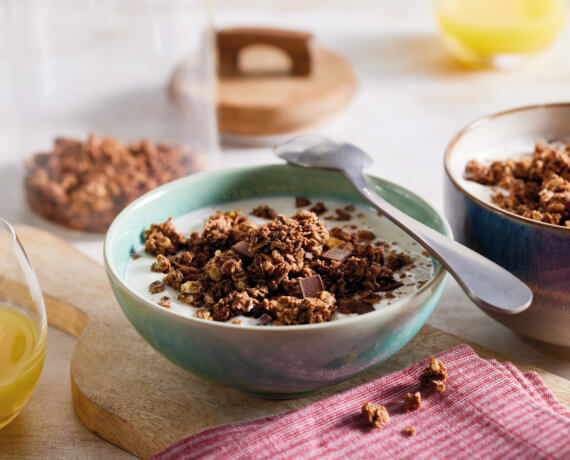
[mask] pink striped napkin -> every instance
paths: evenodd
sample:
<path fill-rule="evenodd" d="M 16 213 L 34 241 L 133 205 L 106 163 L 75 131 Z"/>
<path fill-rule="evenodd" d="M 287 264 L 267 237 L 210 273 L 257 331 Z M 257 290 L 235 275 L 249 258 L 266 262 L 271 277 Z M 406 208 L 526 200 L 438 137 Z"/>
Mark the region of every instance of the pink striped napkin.
<path fill-rule="evenodd" d="M 435 393 L 420 387 L 418 377 L 430 358 L 413 366 L 291 412 L 257 420 L 216 427 L 186 438 L 153 457 L 154 460 L 207 458 L 218 459 L 236 458 L 240 459 L 263 458 L 279 459 L 302 458 L 310 459 L 339 458 L 426 458 L 449 459 L 472 458 L 529 459 L 570 459 L 570 413 L 558 402 L 539 376 L 532 372 L 523 374 L 513 364 L 481 359 L 469 346 L 461 345 L 436 355 L 447 367 L 449 374 L 444 393 Z M 386 406 L 390 414 L 390 423 L 380 428 L 373 428 L 365 424 L 360 412 L 362 405 L 368 401 Z M 405 413 L 402 408 L 403 394 L 415 391 L 422 392 L 422 408 Z M 416 427 L 417 435 L 408 437 L 403 431 L 410 426 Z"/>

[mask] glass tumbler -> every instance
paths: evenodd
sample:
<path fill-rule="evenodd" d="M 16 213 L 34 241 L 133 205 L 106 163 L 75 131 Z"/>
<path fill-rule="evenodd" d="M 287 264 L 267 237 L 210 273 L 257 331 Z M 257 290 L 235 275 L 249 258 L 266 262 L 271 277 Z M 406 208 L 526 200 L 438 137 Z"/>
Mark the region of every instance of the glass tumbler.
<path fill-rule="evenodd" d="M 546 48 L 560 33 L 566 21 L 568 5 L 566 0 L 435 0 L 435 10 L 445 45 L 456 58 L 465 63 L 477 67 L 514 67 L 528 57 Z"/>
<path fill-rule="evenodd" d="M 44 363 L 47 339 L 47 322 L 44 302 L 39 283 L 27 256 L 11 225 L 0 217 L 0 429 L 9 424 L 22 410 L 30 398 L 39 380 Z"/>

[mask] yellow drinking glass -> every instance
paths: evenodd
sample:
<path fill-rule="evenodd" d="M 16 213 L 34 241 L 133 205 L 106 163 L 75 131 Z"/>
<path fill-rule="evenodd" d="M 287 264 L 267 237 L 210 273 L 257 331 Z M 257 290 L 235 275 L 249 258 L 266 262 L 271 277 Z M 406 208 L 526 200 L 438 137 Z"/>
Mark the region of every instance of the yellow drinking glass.
<path fill-rule="evenodd" d="M 44 302 L 37 278 L 19 240 L 10 224 L 0 217 L 0 430 L 10 423 L 22 410 L 29 400 L 41 374 L 45 358 L 47 338 L 47 322 Z"/>
<path fill-rule="evenodd" d="M 470 65 L 502 67 L 517 63 L 523 58 L 543 50 L 556 38 L 563 28 L 567 17 L 567 0 L 435 0 L 436 15 L 446 46 L 456 58 Z"/>

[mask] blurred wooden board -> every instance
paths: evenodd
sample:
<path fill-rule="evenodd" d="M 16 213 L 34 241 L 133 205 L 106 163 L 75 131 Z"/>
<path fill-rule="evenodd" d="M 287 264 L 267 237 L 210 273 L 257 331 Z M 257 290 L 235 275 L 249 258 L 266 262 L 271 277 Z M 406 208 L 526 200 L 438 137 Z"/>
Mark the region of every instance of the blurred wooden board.
<path fill-rule="evenodd" d="M 220 385 L 212 384 L 191 375 L 173 365 L 147 345 L 127 321 L 114 298 L 102 267 L 59 238 L 39 229 L 22 226 L 16 230 L 32 261 L 44 290 L 50 323 L 78 338 L 72 353 L 64 351 L 54 360 L 49 360 L 39 387 L 30 404 L 13 424 L 0 432 L 0 451 L 2 458 L 91 458 L 95 457 L 120 458 L 124 453 L 80 430 L 70 411 L 68 375 L 71 366 L 71 387 L 75 412 L 88 429 L 110 442 L 140 457 L 146 457 L 189 435 L 217 425 L 261 417 L 301 407 L 322 398 L 410 365 L 427 356 L 464 342 L 462 339 L 428 325 L 399 353 L 377 368 L 333 387 L 320 394 L 294 400 L 278 401 L 256 399 Z M 539 373 L 561 402 L 570 408 L 570 381 L 522 363 L 515 363 L 522 371 L 533 370 Z M 479 346 L 472 345 L 481 357 L 505 360 L 504 356 Z M 48 349 L 54 346 L 49 337 Z"/>

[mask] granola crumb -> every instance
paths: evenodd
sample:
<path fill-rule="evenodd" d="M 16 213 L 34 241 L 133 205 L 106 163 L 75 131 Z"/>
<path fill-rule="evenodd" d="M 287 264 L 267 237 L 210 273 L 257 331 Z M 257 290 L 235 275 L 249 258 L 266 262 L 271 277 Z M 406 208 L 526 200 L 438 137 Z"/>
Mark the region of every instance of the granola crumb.
<path fill-rule="evenodd" d="M 326 207 L 323 202 L 318 202 L 309 210 L 319 216 L 322 215 L 328 211 L 328 210 Z"/>
<path fill-rule="evenodd" d="M 156 294 L 164 291 L 166 287 L 161 281 L 158 280 L 153 282 L 149 285 L 149 292 L 152 294 Z"/>
<path fill-rule="evenodd" d="M 171 308 L 170 299 L 168 296 L 164 296 L 162 297 L 161 297 L 160 301 L 157 302 L 157 304 L 165 308 Z"/>
<path fill-rule="evenodd" d="M 430 386 L 437 392 L 441 392 L 445 391 L 446 387 L 444 383 L 447 379 L 448 375 L 447 370 L 445 366 L 441 360 L 432 357 L 429 366 L 424 369 L 420 377 L 420 382 L 425 386 Z"/>
<path fill-rule="evenodd" d="M 251 215 L 261 218 L 269 220 L 273 220 L 277 217 L 277 213 L 273 209 L 266 205 L 261 205 L 257 207 L 251 212 Z"/>
<path fill-rule="evenodd" d="M 388 423 L 390 419 L 389 414 L 385 406 L 375 406 L 372 402 L 367 402 L 362 406 L 361 411 L 366 420 L 368 424 L 373 426 L 377 428 L 381 427 Z"/>
<path fill-rule="evenodd" d="M 138 254 L 134 252 L 132 254 L 131 252 L 131 257 L 133 260 L 137 260 L 137 259 L 141 258 L 141 255 Z"/>
<path fill-rule="evenodd" d="M 418 409 L 422 407 L 421 396 L 420 391 L 413 393 L 410 392 L 405 394 L 403 398 L 403 403 L 404 411 L 407 412 L 410 410 L 414 410 Z"/>
<path fill-rule="evenodd" d="M 213 320 L 213 318 L 211 314 L 208 310 L 204 309 L 200 309 L 195 312 L 194 316 L 197 318 L 208 320 Z"/>
<path fill-rule="evenodd" d="M 409 426 L 404 429 L 404 434 L 408 436 L 413 436 L 417 434 L 417 432 L 414 426 Z"/>
<path fill-rule="evenodd" d="M 236 324 L 237 325 L 242 324 L 242 321 L 238 319 L 234 319 L 233 321 L 232 319 L 232 324 Z"/>

